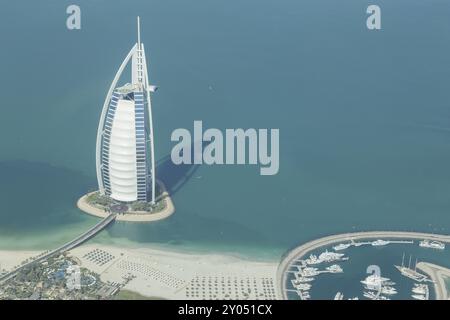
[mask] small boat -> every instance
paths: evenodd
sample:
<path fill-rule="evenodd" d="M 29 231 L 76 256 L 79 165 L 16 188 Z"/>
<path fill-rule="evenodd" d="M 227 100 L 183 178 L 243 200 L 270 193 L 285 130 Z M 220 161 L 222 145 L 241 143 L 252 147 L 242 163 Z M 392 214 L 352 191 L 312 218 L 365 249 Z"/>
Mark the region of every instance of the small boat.
<path fill-rule="evenodd" d="M 344 256 L 345 255 L 341 253 L 331 252 L 327 251 L 329 250 L 325 250 L 325 252 L 322 252 L 319 256 L 319 260 L 326 262 L 330 262 L 342 259 Z"/>
<path fill-rule="evenodd" d="M 297 290 L 307 290 L 311 289 L 312 285 L 311 287 L 311 284 L 306 283 L 302 283 L 294 286 Z"/>
<path fill-rule="evenodd" d="M 428 286 L 425 284 L 414 284 L 414 287 L 412 288 L 412 292 L 416 294 L 423 295 L 425 295 L 428 289 Z"/>
<path fill-rule="evenodd" d="M 322 260 L 316 257 L 318 256 L 311 254 L 308 259 L 305 260 L 306 263 L 310 265 L 319 264 L 323 261 Z"/>
<path fill-rule="evenodd" d="M 315 278 L 311 277 L 306 277 L 300 276 L 298 277 L 294 280 L 296 284 L 308 282 L 312 282 Z"/>
<path fill-rule="evenodd" d="M 419 246 L 425 248 L 430 248 L 434 249 L 443 250 L 445 249 L 445 244 L 441 242 L 437 241 L 422 240 L 421 242 L 420 240 Z"/>
<path fill-rule="evenodd" d="M 349 243 L 342 243 L 340 244 L 339 244 L 335 246 L 333 246 L 333 248 L 335 251 L 339 251 L 344 250 L 351 246 L 353 244 Z"/>
<path fill-rule="evenodd" d="M 364 244 L 365 243 L 359 242 L 355 242 L 352 238 L 351 242 L 351 246 L 352 245 L 356 247 L 358 247 Z"/>
<path fill-rule="evenodd" d="M 364 293 L 363 291 L 363 296 L 372 300 L 390 300 L 390 299 L 386 297 L 375 293 L 370 291 L 365 291 Z"/>
<path fill-rule="evenodd" d="M 383 239 L 379 239 L 377 240 L 372 242 L 371 245 L 374 246 L 382 246 L 386 245 L 390 243 L 390 241 L 382 240 Z"/>
<path fill-rule="evenodd" d="M 343 271 L 343 270 L 339 265 L 335 264 L 333 265 L 332 265 L 326 268 L 326 270 L 330 272 L 331 273 L 342 273 Z"/>
<path fill-rule="evenodd" d="M 382 286 L 381 289 L 381 293 L 384 294 L 389 295 L 393 295 L 397 294 L 397 290 L 394 288 L 390 286 Z"/>
<path fill-rule="evenodd" d="M 309 267 L 303 269 L 298 273 L 303 277 L 312 277 L 319 274 L 320 273 L 317 268 Z"/>
<path fill-rule="evenodd" d="M 377 290 L 381 289 L 384 284 L 385 286 L 385 282 L 390 280 L 389 278 L 385 278 L 374 274 L 367 277 L 364 280 L 360 281 L 361 283 L 365 285 L 366 288 L 372 290 Z"/>

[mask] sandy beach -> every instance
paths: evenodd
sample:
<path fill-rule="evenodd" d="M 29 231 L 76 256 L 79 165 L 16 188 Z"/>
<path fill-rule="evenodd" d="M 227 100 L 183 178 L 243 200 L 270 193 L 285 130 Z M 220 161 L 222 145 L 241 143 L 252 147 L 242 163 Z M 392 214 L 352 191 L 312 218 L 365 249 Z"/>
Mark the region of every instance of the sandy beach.
<path fill-rule="evenodd" d="M 158 248 L 148 248 L 134 249 L 94 244 L 81 246 L 69 251 L 69 255 L 77 259 L 82 266 L 100 275 L 101 279 L 106 282 L 125 284 L 123 289 L 131 291 L 150 298 L 175 299 L 277 299 L 275 278 L 278 262 L 262 262 L 252 261 L 226 254 L 194 254 L 169 251 Z M 39 254 L 39 252 L 25 251 L 0 251 L 0 261 L 4 269 L 10 269 L 28 257 Z M 134 277 L 127 284 L 125 279 L 130 276 Z"/>
<path fill-rule="evenodd" d="M 0 250 L 0 272 L 9 271 L 10 271 L 20 264 L 23 260 L 24 261 L 29 258 L 39 255 L 42 251 L 20 251 Z"/>

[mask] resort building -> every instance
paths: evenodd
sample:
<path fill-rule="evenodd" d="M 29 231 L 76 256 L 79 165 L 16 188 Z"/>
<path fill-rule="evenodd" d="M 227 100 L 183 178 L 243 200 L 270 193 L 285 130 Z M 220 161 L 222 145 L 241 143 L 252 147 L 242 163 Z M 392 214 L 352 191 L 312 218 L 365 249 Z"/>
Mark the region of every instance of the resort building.
<path fill-rule="evenodd" d="M 150 93 L 155 91 L 156 87 L 149 85 L 146 58 L 144 46 L 140 39 L 140 25 L 138 16 L 137 41 L 123 61 L 118 70 L 107 94 L 102 110 L 98 128 L 96 150 L 96 161 L 97 177 L 100 194 L 108 196 L 115 200 L 125 202 L 143 201 L 155 203 L 155 161 L 151 101 Z M 131 61 L 131 81 L 121 86 L 117 86 L 124 70 Z"/>

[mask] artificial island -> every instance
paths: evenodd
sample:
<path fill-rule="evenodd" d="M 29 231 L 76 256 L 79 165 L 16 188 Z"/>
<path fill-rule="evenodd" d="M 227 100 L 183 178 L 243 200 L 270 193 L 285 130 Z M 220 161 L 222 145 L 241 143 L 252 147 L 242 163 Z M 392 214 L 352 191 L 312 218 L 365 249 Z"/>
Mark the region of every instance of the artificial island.
<path fill-rule="evenodd" d="M 112 213 L 116 214 L 116 220 L 142 222 L 160 220 L 169 216 L 176 210 L 163 183 L 156 179 L 153 126 L 151 102 L 151 93 L 155 92 L 157 87 L 149 84 L 146 58 L 144 46 L 140 38 L 140 24 L 138 16 L 137 23 L 137 42 L 132 48 L 121 64 L 112 82 L 104 102 L 97 132 L 96 155 L 96 166 L 98 186 L 98 190 L 82 196 L 77 203 L 78 208 L 84 212 L 99 217 L 104 218 Z M 131 81 L 121 86 L 117 85 L 124 71 L 131 61 Z"/>

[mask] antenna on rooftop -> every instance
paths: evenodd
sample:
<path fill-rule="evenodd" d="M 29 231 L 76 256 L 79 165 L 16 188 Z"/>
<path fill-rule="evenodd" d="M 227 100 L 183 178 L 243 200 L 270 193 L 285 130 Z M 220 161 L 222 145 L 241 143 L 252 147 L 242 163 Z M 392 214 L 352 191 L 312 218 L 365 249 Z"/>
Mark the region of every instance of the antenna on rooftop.
<path fill-rule="evenodd" d="M 138 48 L 139 50 L 141 46 L 140 45 L 141 42 L 140 37 L 140 18 L 141 17 L 137 16 L 137 28 L 138 44 Z"/>

